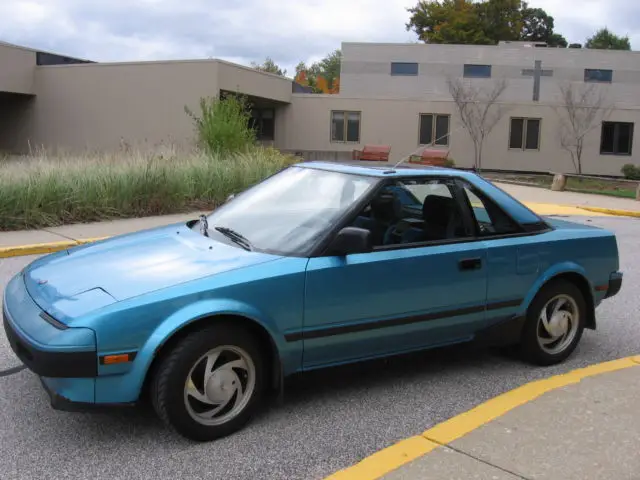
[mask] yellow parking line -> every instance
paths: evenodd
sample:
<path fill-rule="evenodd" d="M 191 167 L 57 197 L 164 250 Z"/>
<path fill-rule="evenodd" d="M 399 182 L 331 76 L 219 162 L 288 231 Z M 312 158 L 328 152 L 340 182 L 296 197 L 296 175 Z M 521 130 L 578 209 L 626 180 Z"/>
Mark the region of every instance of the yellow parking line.
<path fill-rule="evenodd" d="M 110 237 L 99 237 L 77 240 L 71 240 L 56 242 L 26 245 L 22 245 L 5 247 L 0 247 L 0 258 L 4 258 L 22 256 L 42 254 L 52 253 L 83 244 L 95 242 Z"/>
<path fill-rule="evenodd" d="M 470 410 L 437 425 L 419 435 L 408 438 L 377 452 L 354 465 L 331 475 L 324 480 L 370 480 L 377 479 L 423 455 L 432 451 L 437 447 L 454 441 L 512 410 L 537 398 L 550 391 L 572 384 L 579 383 L 582 379 L 597 375 L 640 365 L 640 355 L 597 364 L 545 379 L 532 382 L 498 396 Z"/>
<path fill-rule="evenodd" d="M 611 216 L 607 212 L 599 211 L 596 212 L 592 211 L 588 211 L 581 207 L 575 206 L 551 204 L 528 202 L 524 202 L 525 205 L 539 215 L 566 215 L 589 216 Z"/>
<path fill-rule="evenodd" d="M 593 212 L 612 215 L 619 216 L 624 216 L 635 217 L 640 218 L 640 211 L 635 211 L 615 209 L 610 209 L 606 208 L 581 206 L 580 208 L 588 211 L 593 213 Z"/>

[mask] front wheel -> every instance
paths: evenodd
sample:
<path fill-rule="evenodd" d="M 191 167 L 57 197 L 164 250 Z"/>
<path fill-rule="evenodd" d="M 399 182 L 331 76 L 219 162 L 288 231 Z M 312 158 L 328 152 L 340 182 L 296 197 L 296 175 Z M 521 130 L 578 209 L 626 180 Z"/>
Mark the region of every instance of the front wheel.
<path fill-rule="evenodd" d="M 228 435 L 242 428 L 251 418 L 259 406 L 265 381 L 263 354 L 259 344 L 247 331 L 225 322 L 207 327 L 190 334 L 180 341 L 162 360 L 154 375 L 151 385 L 151 396 L 156 412 L 161 419 L 183 436 L 196 441 L 208 441 Z"/>
<path fill-rule="evenodd" d="M 563 280 L 557 280 L 545 286 L 537 295 L 528 310 L 520 346 L 520 352 L 526 361 L 543 366 L 553 365 L 562 362 L 572 354 L 580 341 L 584 328 L 587 309 L 584 297 L 579 289 L 573 283 Z"/>

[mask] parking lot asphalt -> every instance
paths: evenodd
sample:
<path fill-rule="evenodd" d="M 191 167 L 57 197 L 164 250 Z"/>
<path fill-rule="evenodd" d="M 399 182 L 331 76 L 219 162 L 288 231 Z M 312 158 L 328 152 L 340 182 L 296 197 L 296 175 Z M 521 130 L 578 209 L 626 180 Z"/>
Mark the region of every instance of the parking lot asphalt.
<path fill-rule="evenodd" d="M 636 254 L 640 240 L 640 220 L 620 217 L 570 217 L 566 219 L 612 229 L 618 234 L 622 269 L 625 273 L 624 285 L 618 296 L 605 302 L 598 310 L 598 331 L 587 331 L 576 353 L 564 364 L 549 368 L 533 367 L 490 351 L 480 351 L 459 347 L 317 372 L 288 382 L 284 405 L 268 409 L 243 431 L 213 443 L 195 445 L 166 430 L 150 410 L 144 408 L 100 414 L 75 414 L 52 411 L 37 378 L 25 370 L 0 375 L 0 479 L 156 479 L 160 478 L 241 479 L 320 479 L 402 439 L 416 434 L 499 394 L 528 382 L 599 362 L 640 353 L 640 300 L 635 292 L 640 283 L 640 257 Z M 0 289 L 17 271 L 35 257 L 0 259 Z M 19 366 L 2 332 L 0 336 L 0 372 Z"/>

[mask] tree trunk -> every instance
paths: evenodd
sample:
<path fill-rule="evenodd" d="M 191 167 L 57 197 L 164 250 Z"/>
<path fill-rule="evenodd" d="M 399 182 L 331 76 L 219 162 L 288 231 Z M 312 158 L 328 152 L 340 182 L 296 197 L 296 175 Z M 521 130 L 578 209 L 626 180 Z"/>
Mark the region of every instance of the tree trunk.
<path fill-rule="evenodd" d="M 473 167 L 474 171 L 479 171 L 480 166 L 479 163 L 480 159 L 479 158 L 479 151 L 478 144 L 475 140 L 474 143 L 474 163 Z"/>

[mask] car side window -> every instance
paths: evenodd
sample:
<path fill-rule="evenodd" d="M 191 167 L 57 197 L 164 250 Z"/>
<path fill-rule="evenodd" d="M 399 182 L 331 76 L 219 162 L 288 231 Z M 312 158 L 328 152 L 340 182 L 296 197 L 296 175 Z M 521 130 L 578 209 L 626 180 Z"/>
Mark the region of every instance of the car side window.
<path fill-rule="evenodd" d="M 398 181 L 384 188 L 356 218 L 352 225 L 370 230 L 374 247 L 384 247 L 407 244 L 444 241 L 472 236 L 465 227 L 464 218 L 459 204 L 453 194 L 454 183 L 447 180 L 418 178 Z"/>
<path fill-rule="evenodd" d="M 472 189 L 465 185 L 463 189 L 467 197 L 475 221 L 478 228 L 478 231 L 481 236 L 491 236 L 518 233 L 520 228 L 496 205 L 490 200 L 479 193 L 475 193 Z"/>

